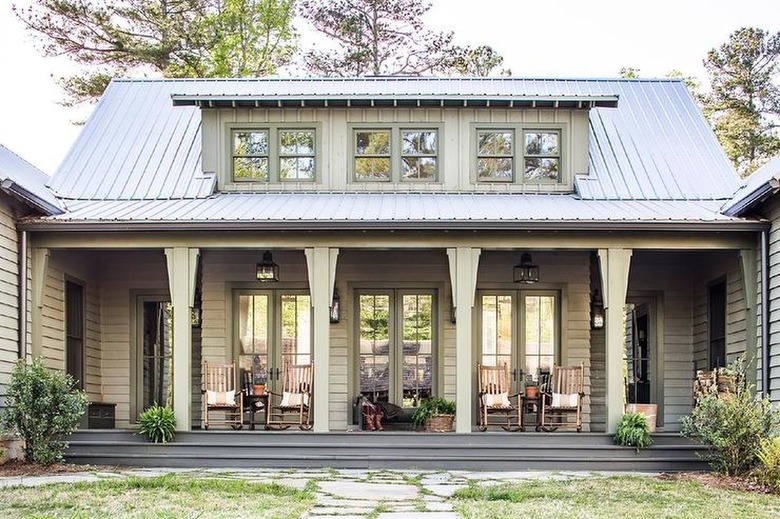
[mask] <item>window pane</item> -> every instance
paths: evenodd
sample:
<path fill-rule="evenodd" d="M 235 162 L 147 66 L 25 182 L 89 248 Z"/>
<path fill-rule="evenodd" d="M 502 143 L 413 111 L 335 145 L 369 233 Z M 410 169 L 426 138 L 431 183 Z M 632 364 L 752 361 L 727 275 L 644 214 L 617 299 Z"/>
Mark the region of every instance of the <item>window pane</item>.
<path fill-rule="evenodd" d="M 482 364 L 496 366 L 504 363 L 511 364 L 512 342 L 512 297 L 508 295 L 491 295 L 482 297 Z"/>
<path fill-rule="evenodd" d="M 436 180 L 436 158 L 432 157 L 404 157 L 402 161 L 403 170 L 402 173 L 404 179 L 411 179 L 432 180 Z"/>
<path fill-rule="evenodd" d="M 143 309 L 142 376 L 143 391 L 142 410 L 154 405 L 172 405 L 172 320 L 173 314 L 171 304 L 166 302 L 143 302 Z"/>
<path fill-rule="evenodd" d="M 268 180 L 268 158 L 259 158 L 237 157 L 234 160 L 233 178 L 238 179 L 266 181 Z"/>
<path fill-rule="evenodd" d="M 279 174 L 281 180 L 310 180 L 314 179 L 314 171 L 315 163 L 314 158 L 308 157 L 303 157 L 299 158 L 284 158 L 280 159 L 280 169 Z"/>
<path fill-rule="evenodd" d="M 360 346 L 360 392 L 376 401 L 382 401 L 387 402 L 389 398 L 389 295 L 360 295 L 359 300 Z"/>
<path fill-rule="evenodd" d="M 433 316 L 432 305 L 433 299 L 432 295 L 413 295 L 404 295 L 402 299 L 403 311 L 403 407 L 416 407 L 422 399 L 432 397 L 432 338 L 433 331 L 432 324 Z"/>
<path fill-rule="evenodd" d="M 559 137 L 558 133 L 552 132 L 534 132 L 525 134 L 525 151 L 526 155 L 559 155 Z"/>
<path fill-rule="evenodd" d="M 390 131 L 360 131 L 356 133 L 356 155 L 390 155 Z"/>
<path fill-rule="evenodd" d="M 292 131 L 284 130 L 279 132 L 279 138 L 280 144 L 279 153 L 282 155 L 314 155 L 315 140 L 314 131 L 310 130 L 300 130 Z"/>
<path fill-rule="evenodd" d="M 268 131 L 236 131 L 234 134 L 233 154 L 247 156 L 268 156 Z"/>
<path fill-rule="evenodd" d="M 478 160 L 477 167 L 479 180 L 494 180 L 511 181 L 513 176 L 512 174 L 513 166 L 513 159 L 509 158 L 483 158 Z"/>
<path fill-rule="evenodd" d="M 540 368 L 551 368 L 554 359 L 556 338 L 555 327 L 555 296 L 525 296 L 524 301 L 525 331 L 525 373 L 531 374 L 536 378 Z"/>
<path fill-rule="evenodd" d="M 311 314 L 310 295 L 282 294 L 281 299 L 282 336 L 281 341 L 283 366 L 290 364 L 311 364 Z"/>
<path fill-rule="evenodd" d="M 358 180 L 390 180 L 390 158 L 361 158 L 359 157 L 355 159 L 355 178 Z"/>
<path fill-rule="evenodd" d="M 478 155 L 482 156 L 487 155 L 503 155 L 508 156 L 512 155 L 513 143 L 513 133 L 509 131 L 480 131 L 478 134 Z"/>
<path fill-rule="evenodd" d="M 406 130 L 401 132 L 402 142 L 402 154 L 407 155 L 435 155 L 437 152 L 437 132 L 432 130 Z"/>
<path fill-rule="evenodd" d="M 559 180 L 559 159 L 555 158 L 527 158 L 525 162 L 525 180 Z"/>

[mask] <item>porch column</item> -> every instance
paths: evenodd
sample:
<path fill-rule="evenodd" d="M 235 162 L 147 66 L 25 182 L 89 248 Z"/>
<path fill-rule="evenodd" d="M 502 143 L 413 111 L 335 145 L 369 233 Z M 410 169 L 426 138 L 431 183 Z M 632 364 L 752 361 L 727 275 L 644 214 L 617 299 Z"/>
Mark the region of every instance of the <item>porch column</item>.
<path fill-rule="evenodd" d="M 478 266 L 481 249 L 465 247 L 447 248 L 449 261 L 452 291 L 452 296 L 456 319 L 456 433 L 471 433 L 473 410 L 472 405 L 475 398 L 472 386 L 472 376 L 474 369 L 472 355 L 472 311 L 474 305 Z"/>
<path fill-rule="evenodd" d="M 173 410 L 175 414 L 177 431 L 188 431 L 191 427 L 192 380 L 192 335 L 191 310 L 194 305 L 199 249 L 183 247 L 165 248 L 167 264 L 170 294 L 173 312 Z"/>
<path fill-rule="evenodd" d="M 598 254 L 601 273 L 603 301 L 605 308 L 606 380 L 606 420 L 607 432 L 614 433 L 617 424 L 624 412 L 624 333 L 625 316 L 624 311 L 632 251 L 631 249 L 623 249 L 611 248 L 598 250 Z"/>
<path fill-rule="evenodd" d="M 31 353 L 33 358 L 37 358 L 43 356 L 42 345 L 42 312 L 50 254 L 50 248 L 32 248 L 32 263 L 31 268 L 32 290 L 32 302 L 33 306 L 31 314 Z"/>
<path fill-rule="evenodd" d="M 312 333 L 313 337 L 313 394 L 314 398 L 313 411 L 313 431 L 318 432 L 329 432 L 329 400 L 330 396 L 329 371 L 330 306 L 333 300 L 338 249 L 323 247 L 305 248 L 308 271 L 309 285 L 313 315 Z"/>

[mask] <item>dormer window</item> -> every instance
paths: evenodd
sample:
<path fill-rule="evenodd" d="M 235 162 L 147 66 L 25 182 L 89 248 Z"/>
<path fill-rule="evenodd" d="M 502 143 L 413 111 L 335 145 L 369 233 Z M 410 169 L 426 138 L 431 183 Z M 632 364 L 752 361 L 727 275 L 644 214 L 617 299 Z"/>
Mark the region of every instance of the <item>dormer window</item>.
<path fill-rule="evenodd" d="M 560 133 L 556 131 L 534 131 L 524 131 L 524 175 L 525 181 L 560 181 L 560 148 L 559 144 L 560 138 Z"/>
<path fill-rule="evenodd" d="M 262 182 L 313 181 L 316 177 L 316 159 L 317 137 L 316 130 L 309 128 L 295 128 L 272 127 L 260 128 L 233 129 L 231 143 L 232 167 L 232 177 L 234 182 Z"/>
<path fill-rule="evenodd" d="M 478 182 L 499 182 L 529 184 L 560 183 L 564 180 L 561 171 L 561 130 L 514 127 L 476 128 L 476 178 Z"/>
<path fill-rule="evenodd" d="M 362 127 L 353 129 L 353 180 L 357 182 L 437 182 L 439 167 L 439 128 L 398 126 L 384 128 Z"/>

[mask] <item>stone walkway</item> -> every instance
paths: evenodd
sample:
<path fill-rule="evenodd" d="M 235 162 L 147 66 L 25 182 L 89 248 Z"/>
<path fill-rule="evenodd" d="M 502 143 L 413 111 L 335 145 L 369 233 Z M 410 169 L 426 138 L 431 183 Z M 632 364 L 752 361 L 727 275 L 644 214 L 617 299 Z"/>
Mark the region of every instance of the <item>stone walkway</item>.
<path fill-rule="evenodd" d="M 152 469 L 134 469 L 118 472 L 91 472 L 25 477 L 0 477 L 0 488 L 10 486 L 35 486 L 54 483 L 88 482 L 127 476 L 154 477 L 175 472 L 190 477 L 245 479 L 257 482 L 273 482 L 300 489 L 306 488 L 313 481 L 316 485 L 316 504 L 307 517 L 313 519 L 352 519 L 369 517 L 379 519 L 457 519 L 450 498 L 454 492 L 471 484 L 489 485 L 538 479 L 562 480 L 576 478 L 613 476 L 621 473 L 581 472 L 552 472 L 536 471 L 514 472 L 428 471 L 346 470 L 325 469 L 321 470 L 221 469 L 181 469 L 156 468 Z M 644 475 L 632 471 L 631 475 Z"/>

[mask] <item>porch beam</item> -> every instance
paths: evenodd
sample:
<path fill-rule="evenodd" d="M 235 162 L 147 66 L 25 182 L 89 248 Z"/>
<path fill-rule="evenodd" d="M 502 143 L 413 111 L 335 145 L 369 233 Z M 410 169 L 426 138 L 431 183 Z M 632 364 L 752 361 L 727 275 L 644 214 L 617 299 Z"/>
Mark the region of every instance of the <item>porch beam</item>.
<path fill-rule="evenodd" d="M 624 338 L 623 329 L 625 317 L 624 311 L 632 253 L 632 249 L 613 248 L 598 250 L 599 263 L 601 274 L 603 299 L 605 308 L 606 374 L 606 419 L 607 432 L 614 434 L 617 424 L 624 412 L 624 381 L 623 374 Z"/>
<path fill-rule="evenodd" d="M 43 353 L 42 318 L 42 309 L 44 302 L 45 291 L 50 255 L 50 248 L 33 247 L 32 252 L 31 278 L 32 280 L 32 304 L 33 306 L 31 314 L 31 353 L 33 358 L 41 357 Z"/>
<path fill-rule="evenodd" d="M 456 404 L 457 408 L 456 419 L 456 433 L 471 433 L 473 410 L 472 405 L 474 398 L 472 383 L 474 369 L 472 354 L 472 325 L 478 267 L 481 249 L 468 247 L 447 248 L 456 319 Z"/>
<path fill-rule="evenodd" d="M 305 248 L 313 317 L 312 331 L 313 337 L 313 360 L 314 366 L 313 379 L 313 393 L 314 397 L 313 412 L 313 428 L 315 432 L 329 432 L 329 414 L 330 331 L 330 308 L 332 304 L 338 253 L 338 249 L 325 247 Z"/>
<path fill-rule="evenodd" d="M 191 312 L 194 302 L 199 252 L 197 248 L 176 247 L 165 249 L 167 265 L 170 295 L 173 311 L 173 410 L 176 417 L 176 430 L 181 431 L 187 431 L 191 429 L 192 417 L 191 411 L 192 395 L 192 335 Z"/>

